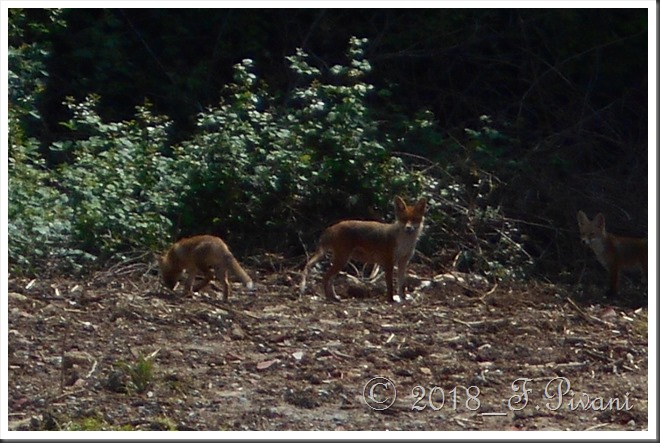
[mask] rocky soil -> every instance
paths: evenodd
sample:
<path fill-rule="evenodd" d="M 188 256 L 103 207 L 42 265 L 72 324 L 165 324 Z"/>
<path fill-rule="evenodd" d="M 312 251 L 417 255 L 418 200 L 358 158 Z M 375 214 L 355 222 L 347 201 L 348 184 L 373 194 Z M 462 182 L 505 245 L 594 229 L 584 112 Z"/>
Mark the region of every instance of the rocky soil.
<path fill-rule="evenodd" d="M 574 289 L 532 282 L 508 287 L 458 275 L 434 276 L 430 269 L 414 265 L 409 285 L 414 299 L 396 305 L 385 301 L 382 280 L 372 285 L 356 284 L 344 275 L 337 277 L 337 292 L 343 296 L 342 303 L 327 303 L 320 293 L 318 274 L 313 275 L 306 295 L 297 296 L 298 272 L 282 267 L 257 273 L 257 290 L 252 294 L 235 283 L 233 297 L 224 304 L 216 286 L 188 298 L 162 289 L 153 268 L 134 264 L 115 267 L 84 280 L 10 278 L 8 300 L 9 430 L 327 430 L 523 431 L 546 430 L 646 430 L 648 426 L 648 344 L 646 303 L 588 300 Z"/>

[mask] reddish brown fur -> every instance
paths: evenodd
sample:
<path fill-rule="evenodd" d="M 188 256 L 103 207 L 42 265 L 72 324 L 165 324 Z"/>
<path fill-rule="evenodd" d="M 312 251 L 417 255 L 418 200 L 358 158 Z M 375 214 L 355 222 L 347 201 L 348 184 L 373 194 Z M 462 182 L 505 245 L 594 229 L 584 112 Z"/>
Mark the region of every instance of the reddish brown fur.
<path fill-rule="evenodd" d="M 646 273 L 648 265 L 648 239 L 615 236 L 606 232 L 604 216 L 600 213 L 595 216 L 593 220 L 589 220 L 584 212 L 579 211 L 577 217 L 582 241 L 592 249 L 601 265 L 610 272 L 610 283 L 608 295 L 617 295 L 621 271 L 639 269 Z"/>
<path fill-rule="evenodd" d="M 159 265 L 164 284 L 170 289 L 174 288 L 182 272 L 186 270 L 188 275 L 184 288 L 186 294 L 201 290 L 215 277 L 223 284 L 223 299 L 227 301 L 231 292 L 228 276 L 229 269 L 245 284 L 250 288 L 254 285 L 250 278 L 241 267 L 225 243 L 218 237 L 207 235 L 200 235 L 180 240 L 171 247 L 166 254 L 159 258 Z M 205 278 L 193 288 L 195 277 L 200 274 Z"/>
<path fill-rule="evenodd" d="M 328 252 L 332 252 L 332 264 L 323 277 L 324 292 L 327 299 L 337 301 L 339 300 L 332 285 L 332 278 L 342 270 L 350 258 L 366 263 L 375 263 L 381 265 L 385 271 L 388 299 L 394 300 L 393 281 L 393 267 L 397 265 L 398 292 L 401 299 L 405 298 L 404 283 L 407 265 L 414 252 L 416 243 L 422 230 L 427 201 L 422 197 L 414 206 L 409 206 L 398 196 L 394 199 L 396 219 L 394 223 L 388 224 L 371 221 L 348 220 L 340 222 L 327 228 L 320 238 L 318 251 L 309 259 L 304 271 L 300 290 L 302 295 L 306 286 L 306 279 L 310 268 Z"/>

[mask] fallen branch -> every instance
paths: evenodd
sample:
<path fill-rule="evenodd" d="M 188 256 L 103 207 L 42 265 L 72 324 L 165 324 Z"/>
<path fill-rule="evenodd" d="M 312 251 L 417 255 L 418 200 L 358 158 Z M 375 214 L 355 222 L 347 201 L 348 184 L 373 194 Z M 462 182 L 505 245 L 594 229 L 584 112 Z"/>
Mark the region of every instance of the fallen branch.
<path fill-rule="evenodd" d="M 472 328 L 472 325 L 469 323 L 458 319 L 452 318 L 453 321 L 457 323 L 462 324 L 470 328 Z"/>
<path fill-rule="evenodd" d="M 258 320 L 262 320 L 262 318 L 253 314 L 247 312 L 232 308 L 226 303 L 222 302 L 219 303 L 217 302 L 200 300 L 201 303 L 207 304 L 218 308 L 232 313 L 241 315 L 252 318 Z"/>
<path fill-rule="evenodd" d="M 485 298 L 493 293 L 494 293 L 498 286 L 498 283 L 496 282 L 491 289 L 487 291 L 484 295 L 480 297 L 480 299 L 483 303 Z"/>
<path fill-rule="evenodd" d="M 468 280 L 469 276 L 466 278 L 456 274 L 454 271 L 450 271 L 445 274 L 435 276 L 433 280 L 437 282 L 443 282 L 445 281 L 450 282 L 460 287 L 466 291 L 472 296 L 478 296 L 479 301 L 485 304 L 485 298 L 495 292 L 499 284 L 496 281 L 493 285 L 488 291 L 484 292 L 469 286 L 461 280 Z M 451 280 L 445 276 L 451 276 Z M 438 278 L 440 277 L 444 277 L 446 278 Z"/>
<path fill-rule="evenodd" d="M 481 321 L 467 322 L 457 319 L 453 318 L 452 320 L 456 322 L 467 326 L 470 328 L 494 327 L 497 327 L 509 323 L 509 319 L 505 318 L 494 320 L 487 320 Z"/>
<path fill-rule="evenodd" d="M 594 323 L 593 322 L 609 326 L 614 326 L 610 323 L 593 316 L 587 313 L 576 304 L 570 297 L 566 297 L 568 302 L 578 313 L 583 319 L 590 323 Z"/>
<path fill-rule="evenodd" d="M 49 400 L 50 403 L 54 403 L 68 396 L 76 396 L 83 393 L 87 391 L 87 389 L 81 389 L 74 391 L 70 392 L 66 392 L 56 396 L 50 399 Z"/>

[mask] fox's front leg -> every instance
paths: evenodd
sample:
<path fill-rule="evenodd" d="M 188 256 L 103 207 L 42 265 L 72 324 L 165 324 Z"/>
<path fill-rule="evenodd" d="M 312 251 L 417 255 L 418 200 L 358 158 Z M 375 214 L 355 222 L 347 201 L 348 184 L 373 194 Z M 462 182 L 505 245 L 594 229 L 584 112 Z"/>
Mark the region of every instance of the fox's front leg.
<path fill-rule="evenodd" d="M 184 295 L 187 296 L 192 295 L 193 291 L 193 287 L 194 281 L 196 277 L 196 272 L 188 270 L 188 274 L 186 280 L 184 284 Z"/>
<path fill-rule="evenodd" d="M 401 300 L 412 300 L 412 296 L 405 294 L 405 286 L 409 256 L 400 260 L 397 264 L 397 273 L 398 293 Z"/>
<path fill-rule="evenodd" d="M 607 292 L 606 297 L 613 297 L 617 295 L 619 282 L 620 273 L 617 267 L 613 265 L 609 270 L 610 274 L 610 286 Z"/>
<path fill-rule="evenodd" d="M 397 273 L 398 293 L 401 300 L 412 300 L 412 296 L 405 294 L 407 270 L 408 265 L 411 255 L 409 255 L 399 259 L 397 263 Z"/>
<path fill-rule="evenodd" d="M 387 297 L 389 301 L 396 302 L 401 302 L 394 296 L 393 279 L 393 267 L 394 267 L 393 263 L 385 263 L 384 266 L 386 283 L 387 287 Z"/>
<path fill-rule="evenodd" d="M 204 288 L 205 286 L 209 284 L 213 277 L 213 273 L 211 268 L 209 268 L 202 272 L 204 277 L 203 281 L 194 286 L 193 291 L 197 292 Z M 195 279 L 197 272 L 193 273 L 191 273 L 192 280 L 190 286 L 191 288 L 192 286 L 192 282 Z"/>

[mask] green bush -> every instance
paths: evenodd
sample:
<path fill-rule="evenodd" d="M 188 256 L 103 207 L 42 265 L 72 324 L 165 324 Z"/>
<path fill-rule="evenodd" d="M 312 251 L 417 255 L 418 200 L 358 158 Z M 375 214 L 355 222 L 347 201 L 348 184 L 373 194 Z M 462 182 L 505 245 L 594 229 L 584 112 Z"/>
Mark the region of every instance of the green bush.
<path fill-rule="evenodd" d="M 50 50 L 39 38 L 47 35 L 52 29 L 64 26 L 59 17 L 60 10 L 44 10 L 44 23 L 28 21 L 24 9 L 10 9 L 8 89 L 9 107 L 8 126 L 8 252 L 10 269 L 13 273 L 30 274 L 47 269 L 55 271 L 64 264 L 69 272 L 88 257 L 84 252 L 70 247 L 72 212 L 67 196 L 56 187 L 56 182 L 39 151 L 39 142 L 36 138 L 28 136 L 28 129 L 40 123 L 41 117 L 37 109 L 36 104 L 43 91 L 46 78 L 45 63 Z M 24 35 L 29 32 L 37 42 L 28 41 Z"/>
<path fill-rule="evenodd" d="M 452 247 L 461 251 L 459 267 L 499 278 L 517 278 L 524 275 L 530 259 L 521 247 L 517 225 L 504 217 L 499 205 L 502 185 L 488 170 L 517 167 L 510 154 L 512 140 L 494 129 L 489 117 L 482 117 L 480 130 L 467 129 L 465 147 L 441 136 L 429 111 L 419 113 L 412 119 L 401 115 L 384 131 L 368 104 L 374 87 L 364 80 L 372 67 L 363 55 L 367 40 L 351 38 L 345 65 L 336 65 L 324 71 L 312 65 L 302 49 L 287 58 L 297 86 L 280 99 L 269 94 L 268 85 L 257 78 L 253 61 L 247 59 L 234 66 L 234 81 L 225 87 L 222 102 L 198 114 L 196 132 L 188 139 L 170 147 L 169 134 L 171 123 L 166 117 L 153 115 L 148 103 L 137 108 L 134 120 L 106 123 L 97 112 L 99 97 L 91 96 L 82 101 L 66 100 L 73 117 L 63 124 L 71 131 L 70 140 L 55 142 L 49 147 L 67 159 L 52 172 L 46 169 L 33 140 L 25 140 L 19 124 L 10 122 L 10 254 L 14 268 L 29 272 L 47 257 L 65 258 L 70 265 L 80 269 L 92 259 L 137 249 L 161 249 L 174 238 L 184 235 L 207 233 L 223 236 L 241 256 L 260 249 L 291 252 L 314 243 L 320 229 L 341 218 L 392 218 L 391 201 L 397 193 L 411 200 L 423 195 L 429 199 L 428 230 L 420 249 L 434 255 L 452 239 Z M 410 153 L 432 151 L 433 146 L 438 153 L 435 162 Z"/>
<path fill-rule="evenodd" d="M 67 246 L 70 242 L 73 211 L 66 196 L 50 185 L 52 174 L 45 167 L 45 163 L 39 154 L 36 140 L 24 138 L 17 121 L 10 113 L 9 126 L 8 193 L 8 229 L 9 261 L 13 273 L 32 274 L 38 269 L 47 268 L 52 259 L 58 259 L 59 264 L 74 265 L 86 256 L 83 252 L 74 250 Z"/>
<path fill-rule="evenodd" d="M 98 98 L 93 96 L 78 104 L 71 99 L 67 103 L 74 115 L 66 125 L 78 135 L 78 140 L 54 143 L 51 148 L 65 152 L 74 160 L 61 165 L 57 173 L 59 185 L 66 193 L 72 209 L 72 234 L 80 248 L 94 254 L 107 255 L 137 248 L 152 249 L 162 247 L 169 238 L 171 222 L 167 215 L 176 210 L 179 200 L 172 197 L 172 192 L 176 193 L 180 185 L 171 171 L 173 160 L 163 154 L 167 146 L 167 133 L 170 122 L 166 118 L 152 115 L 148 105 L 138 107 L 135 120 L 106 124 L 94 110 Z"/>
<path fill-rule="evenodd" d="M 335 65 L 326 74 L 310 64 L 307 56 L 301 49 L 287 59 L 298 84 L 281 104 L 268 94 L 266 85 L 257 80 L 252 60 L 244 60 L 235 66 L 234 83 L 227 86 L 223 103 L 200 114 L 198 118 L 198 132 L 193 139 L 175 148 L 176 167 L 188 185 L 182 199 L 180 231 L 191 233 L 207 230 L 231 238 L 232 242 L 250 242 L 252 247 L 290 247 L 311 230 L 318 229 L 338 215 L 366 215 L 369 209 L 382 213 L 391 213 L 390 202 L 395 193 L 416 195 L 422 191 L 425 176 L 407 171 L 402 160 L 390 154 L 398 144 L 405 144 L 405 139 L 395 143 L 379 129 L 368 108 L 367 98 L 373 88 L 363 80 L 371 65 L 362 57 L 366 40 L 353 38 L 347 55 L 349 60 L 346 66 Z"/>

